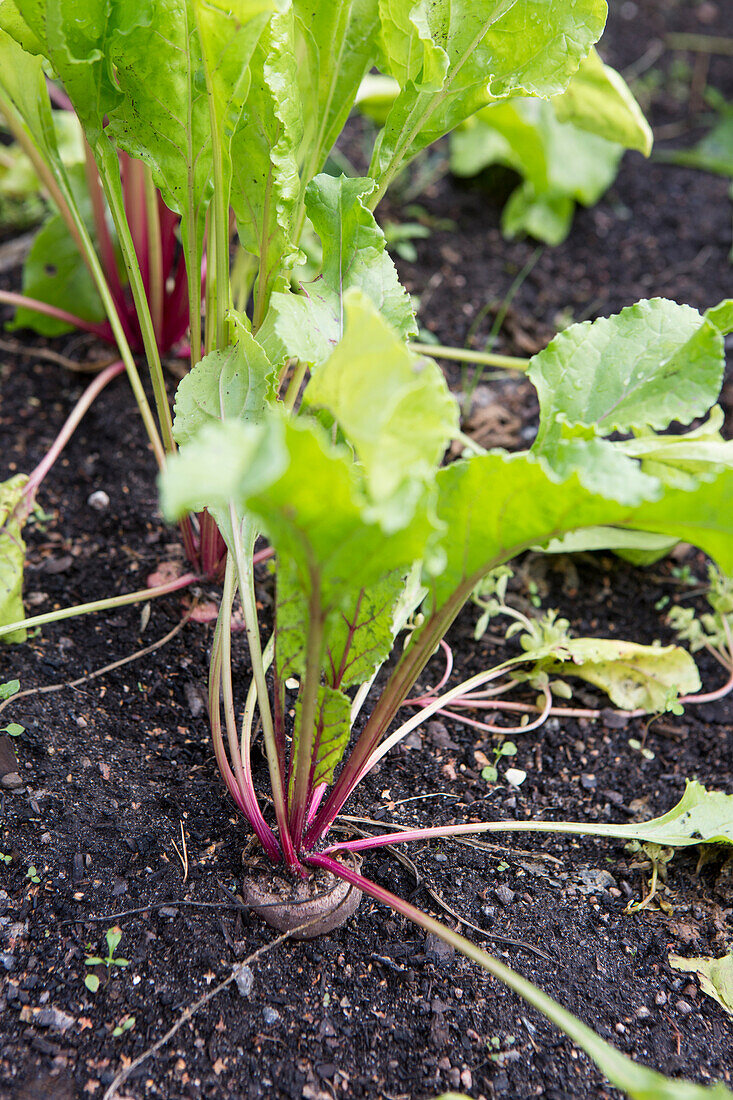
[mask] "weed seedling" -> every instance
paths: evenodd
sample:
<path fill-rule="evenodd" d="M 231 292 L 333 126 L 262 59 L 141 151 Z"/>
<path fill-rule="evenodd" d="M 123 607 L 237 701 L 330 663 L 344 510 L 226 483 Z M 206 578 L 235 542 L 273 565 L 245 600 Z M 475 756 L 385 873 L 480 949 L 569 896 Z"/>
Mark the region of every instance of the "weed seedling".
<path fill-rule="evenodd" d="M 107 980 L 109 980 L 113 967 L 124 968 L 129 966 L 128 960 L 114 955 L 122 937 L 122 931 L 117 925 L 106 932 L 107 953 L 105 957 L 90 954 L 85 960 L 85 965 L 89 967 L 105 966 L 107 970 Z M 97 974 L 87 974 L 84 984 L 90 992 L 96 993 L 99 988 L 100 980 Z"/>

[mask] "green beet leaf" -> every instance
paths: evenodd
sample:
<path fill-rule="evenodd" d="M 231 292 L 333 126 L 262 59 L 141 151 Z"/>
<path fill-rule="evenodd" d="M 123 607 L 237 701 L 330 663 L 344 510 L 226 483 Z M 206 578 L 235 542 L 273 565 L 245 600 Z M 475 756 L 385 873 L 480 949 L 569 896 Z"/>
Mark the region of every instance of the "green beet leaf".
<path fill-rule="evenodd" d="M 733 331 L 733 299 L 729 298 L 720 302 L 717 306 L 711 307 L 706 311 L 705 315 L 719 330 L 724 336 Z"/>
<path fill-rule="evenodd" d="M 381 64 L 387 74 L 395 77 L 402 85 L 374 151 L 369 173 L 378 181 L 377 200 L 401 166 L 423 148 L 463 121 L 491 99 L 524 93 L 548 97 L 563 90 L 578 65 L 602 32 L 606 13 L 605 0 L 579 0 L 571 5 L 559 0 L 496 0 L 488 4 L 479 0 L 434 0 L 433 4 L 411 0 L 381 0 L 380 9 L 384 55 Z"/>
<path fill-rule="evenodd" d="M 651 129 L 631 91 L 621 75 L 602 61 L 596 50 L 592 49 L 586 58 L 582 60 L 577 71 L 563 93 L 553 98 L 553 106 L 560 122 L 571 122 L 575 126 L 630 149 L 638 150 L 648 156 L 651 152 L 653 137 Z"/>
<path fill-rule="evenodd" d="M 297 79 L 303 110 L 305 128 L 301 158 L 303 165 L 303 179 L 306 184 L 323 168 L 326 156 L 333 147 L 353 105 L 363 77 L 376 59 L 378 48 L 378 0 L 294 0 L 293 5 L 300 46 Z"/>
<path fill-rule="evenodd" d="M 232 144 L 233 181 L 232 204 L 235 211 L 239 236 L 243 248 L 260 260 L 257 290 L 258 312 L 264 314 L 271 290 L 284 283 L 284 273 L 298 255 L 297 242 L 293 240 L 301 188 L 297 157 L 303 134 L 303 108 L 297 92 L 298 64 L 293 10 L 290 6 L 286 11 L 273 17 L 259 40 L 251 61 L 252 83 Z"/>
<path fill-rule="evenodd" d="M 309 184 L 306 193 L 307 212 L 323 244 L 322 272 L 318 279 L 303 288 L 303 294 L 273 293 L 270 310 L 257 336 L 274 363 L 293 356 L 313 366 L 319 366 L 327 360 L 344 332 L 344 295 L 349 288 L 358 288 L 368 297 L 387 322 L 405 339 L 417 333 L 409 296 L 400 284 L 393 263 L 386 251 L 384 235 L 365 202 L 373 189 L 373 181 L 366 179 L 320 175 Z"/>
<path fill-rule="evenodd" d="M 304 395 L 305 406 L 325 407 L 333 416 L 354 448 L 365 470 L 371 496 L 375 500 L 395 497 L 401 489 L 406 490 L 432 478 L 449 442 L 459 430 L 459 410 L 436 363 L 412 352 L 382 318 L 368 298 L 361 291 L 351 290 L 344 295 L 345 335 L 328 360 L 311 378 Z"/>
<path fill-rule="evenodd" d="M 719 406 L 714 406 L 708 419 L 703 425 L 684 435 L 658 435 L 650 431 L 638 433 L 634 439 L 621 443 L 619 449 L 630 458 L 640 459 L 643 472 L 660 479 L 667 486 L 689 490 L 695 489 L 701 480 L 711 480 L 725 469 L 733 469 L 733 441 L 725 441 L 720 432 L 725 417 Z"/>
<path fill-rule="evenodd" d="M 275 395 L 275 374 L 267 356 L 254 338 L 242 326 L 238 326 L 237 342 L 223 351 L 212 351 L 183 378 L 177 389 L 175 405 L 174 436 L 179 445 L 190 443 L 204 425 L 227 419 L 256 422 L 261 419 L 267 404 Z"/>
<path fill-rule="evenodd" d="M 573 676 L 592 684 L 606 693 L 616 707 L 626 710 L 642 709 L 648 713 L 660 713 L 670 709 L 681 695 L 690 694 L 700 690 L 701 684 L 696 664 L 688 652 L 677 646 L 650 646 L 609 639 L 580 638 L 563 640 L 541 655 L 532 675 L 542 671 L 550 675 Z"/>
<path fill-rule="evenodd" d="M 540 426 L 533 450 L 552 456 L 564 424 L 592 427 L 599 435 L 636 430 L 666 428 L 673 419 L 685 424 L 706 413 L 717 397 L 721 385 L 724 362 L 722 337 L 716 326 L 692 308 L 661 299 L 638 302 L 614 316 L 571 326 L 559 335 L 531 361 L 528 374 L 537 389 L 540 402 Z"/>
<path fill-rule="evenodd" d="M 16 513 L 16 509 L 21 503 L 28 477 L 21 473 L 0 484 L 0 627 L 23 620 L 25 616 L 22 599 L 23 572 L 25 561 L 25 544 L 22 537 L 22 521 Z M 26 630 L 22 628 L 4 635 L 3 642 L 18 643 L 26 640 Z"/>
<path fill-rule="evenodd" d="M 78 247 L 62 217 L 54 213 L 36 235 L 23 268 L 22 293 L 93 322 L 105 320 L 105 311 L 96 286 L 87 266 L 81 259 Z M 54 336 L 73 331 L 72 325 L 21 306 L 16 312 L 13 322 L 8 327 L 14 329 L 28 327 L 45 336 Z M 83 166 L 75 166 L 67 174 L 80 213 L 90 233 L 95 232 L 91 203 L 85 183 L 85 172 Z"/>
<path fill-rule="evenodd" d="M 430 585 L 434 607 L 461 605 L 484 574 L 532 545 L 541 545 L 575 531 L 609 526 L 643 531 L 693 543 L 715 558 L 723 572 L 733 572 L 733 515 L 728 504 L 733 494 L 733 471 L 724 471 L 714 481 L 702 483 L 694 492 L 669 489 L 659 499 L 632 506 L 599 496 L 584 487 L 576 470 L 564 481 L 542 459 L 527 453 L 508 455 L 498 452 L 456 463 L 438 472 L 438 518 L 452 534 L 442 542 L 446 558 L 442 573 L 425 581 Z"/>

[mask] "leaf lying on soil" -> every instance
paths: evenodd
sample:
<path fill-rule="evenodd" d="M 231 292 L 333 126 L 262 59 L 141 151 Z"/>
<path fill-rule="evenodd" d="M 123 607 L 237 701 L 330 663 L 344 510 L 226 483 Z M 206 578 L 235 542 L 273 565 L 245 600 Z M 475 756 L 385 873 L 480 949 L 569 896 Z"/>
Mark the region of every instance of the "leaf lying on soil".
<path fill-rule="evenodd" d="M 687 959 L 676 955 L 669 955 L 669 962 L 673 969 L 680 971 L 693 973 L 698 977 L 702 990 L 709 996 L 716 1000 L 729 1015 L 733 1016 L 733 952 L 718 959 L 713 958 L 697 957 Z"/>

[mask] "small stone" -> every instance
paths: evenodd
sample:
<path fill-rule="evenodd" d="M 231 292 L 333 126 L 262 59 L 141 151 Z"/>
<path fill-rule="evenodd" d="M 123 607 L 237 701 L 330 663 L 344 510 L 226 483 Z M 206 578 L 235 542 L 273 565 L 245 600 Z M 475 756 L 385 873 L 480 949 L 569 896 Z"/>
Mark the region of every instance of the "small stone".
<path fill-rule="evenodd" d="M 428 933 L 425 940 L 425 953 L 428 958 L 440 967 L 446 967 L 450 965 L 455 955 L 455 948 L 433 933 Z"/>
<path fill-rule="evenodd" d="M 447 1074 L 449 1083 L 453 1089 L 457 1089 L 460 1085 L 460 1070 L 456 1067 L 451 1067 Z"/>
<path fill-rule="evenodd" d="M 21 1022 L 32 1023 L 38 1026 L 64 1032 L 75 1023 L 75 1018 L 68 1014 L 54 1007 L 33 1008 L 25 1005 L 21 1011 Z"/>
<path fill-rule="evenodd" d="M 19 986 L 13 982 L 8 982 L 5 991 L 5 996 L 8 1003 L 9 1003 L 18 999 L 20 995 Z"/>
<path fill-rule="evenodd" d="M 110 499 L 107 493 L 102 490 L 97 490 L 90 495 L 87 501 L 88 506 L 99 512 L 103 512 L 109 508 L 110 503 Z"/>
<path fill-rule="evenodd" d="M 280 1015 L 276 1009 L 268 1005 L 263 1010 L 263 1019 L 266 1026 L 273 1026 L 279 1021 Z"/>
<path fill-rule="evenodd" d="M 461 1072 L 460 1077 L 461 1085 L 467 1090 L 471 1089 L 473 1085 L 472 1074 L 470 1068 L 466 1067 Z"/>
<path fill-rule="evenodd" d="M 72 882 L 76 883 L 81 881 L 85 876 L 84 858 L 82 853 L 78 852 L 73 856 L 72 873 Z"/>
<path fill-rule="evenodd" d="M 11 972 L 15 967 L 15 956 L 9 953 L 0 953 L 0 966 L 2 966 L 7 973 Z"/>
<path fill-rule="evenodd" d="M 581 774 L 581 785 L 584 790 L 591 791 L 595 791 L 597 787 L 597 780 L 594 774 L 587 773 Z"/>
<path fill-rule="evenodd" d="M 238 964 L 233 969 L 235 983 L 239 992 L 242 997 L 249 997 L 254 985 L 254 976 L 253 972 L 249 966 L 245 964 Z"/>
<path fill-rule="evenodd" d="M 504 884 L 494 889 L 493 893 L 499 901 L 505 908 L 512 904 L 516 897 L 516 893 Z"/>
<path fill-rule="evenodd" d="M 667 1002 L 667 996 L 665 992 L 661 991 L 655 994 L 654 1001 L 656 1006 L 664 1006 Z"/>
<path fill-rule="evenodd" d="M 618 1022 L 615 1026 L 615 1031 L 619 1034 L 626 1034 L 626 1027 L 622 1022 Z"/>
<path fill-rule="evenodd" d="M 447 729 L 443 723 L 438 721 L 432 721 L 428 723 L 427 730 L 428 735 L 434 744 L 441 748 L 458 749 L 459 745 L 453 741 Z"/>
<path fill-rule="evenodd" d="M 11 772 L 1 777 L 0 780 L 0 785 L 7 790 L 16 790 L 21 788 L 24 786 L 24 782 L 18 772 Z"/>
<path fill-rule="evenodd" d="M 679 1012 L 683 1015 L 690 1015 L 693 1011 L 693 1007 L 684 999 L 681 998 L 677 1001 L 675 1006 Z"/>
<path fill-rule="evenodd" d="M 651 1013 L 650 1009 L 645 1006 L 641 1006 L 636 1010 L 635 1014 L 638 1019 L 643 1020 L 649 1019 L 651 1017 Z"/>
<path fill-rule="evenodd" d="M 50 832 L 44 832 L 40 838 L 40 843 L 43 845 L 47 845 L 51 843 L 52 837 Z"/>

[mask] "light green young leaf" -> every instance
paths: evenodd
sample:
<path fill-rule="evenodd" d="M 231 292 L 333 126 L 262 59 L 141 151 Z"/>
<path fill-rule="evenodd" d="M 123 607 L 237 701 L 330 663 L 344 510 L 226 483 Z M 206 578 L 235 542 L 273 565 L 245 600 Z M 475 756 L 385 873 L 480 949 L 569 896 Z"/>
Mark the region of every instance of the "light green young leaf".
<path fill-rule="evenodd" d="M 304 401 L 308 407 L 325 407 L 335 418 L 365 469 L 372 499 L 394 498 L 400 490 L 407 491 L 432 478 L 449 442 L 459 430 L 458 408 L 437 365 L 431 360 L 415 355 L 381 317 L 367 297 L 361 291 L 351 290 L 344 295 L 345 335 L 328 360 L 312 377 L 305 392 Z"/>
<path fill-rule="evenodd" d="M 733 331 L 733 298 L 728 298 L 723 300 L 717 305 L 706 310 L 705 317 L 713 323 L 721 332 L 725 336 Z"/>
<path fill-rule="evenodd" d="M 243 326 L 239 326 L 236 343 L 224 350 L 211 352 L 182 379 L 176 391 L 174 437 L 180 446 L 189 443 L 205 424 L 226 419 L 257 422 L 261 417 L 269 400 L 274 397 L 274 374 L 273 369 L 262 348 Z"/>
<path fill-rule="evenodd" d="M 617 71 L 603 63 L 596 50 L 592 49 L 586 58 L 582 60 L 577 71 L 563 93 L 553 98 L 553 105 L 559 122 L 570 122 L 575 126 L 630 149 L 638 150 L 648 156 L 652 149 L 653 135 L 650 127 L 627 84 Z"/>
<path fill-rule="evenodd" d="M 358 288 L 368 297 L 387 322 L 405 339 L 417 333 L 409 296 L 399 282 L 394 265 L 386 251 L 384 235 L 364 201 L 374 188 L 371 180 L 320 175 L 309 184 L 306 193 L 307 212 L 323 244 L 322 274 L 300 294 L 273 294 L 269 314 L 257 336 L 274 363 L 293 355 L 312 366 L 319 366 L 327 360 L 344 332 L 344 295 L 349 288 Z"/>
<path fill-rule="evenodd" d="M 105 311 L 95 283 L 63 218 L 54 213 L 36 235 L 23 268 L 22 287 L 23 294 L 67 311 L 93 323 L 105 320 Z M 8 329 L 30 328 L 44 336 L 54 336 L 73 331 L 73 325 L 20 306 Z M 75 166 L 67 174 L 80 213 L 91 234 L 94 226 L 91 203 L 85 183 L 85 172 L 83 166 Z"/>
<path fill-rule="evenodd" d="M 332 149 L 353 105 L 363 77 L 369 70 L 377 55 L 378 17 L 378 0 L 294 0 L 293 5 L 298 36 L 303 48 L 299 50 L 297 78 L 303 110 L 305 127 L 300 158 L 303 164 L 303 180 L 305 185 L 323 168 L 327 154 Z"/>
<path fill-rule="evenodd" d="M 27 475 L 19 474 L 0 484 L 0 627 L 20 621 L 24 618 L 22 595 L 23 573 L 25 561 L 25 544 L 22 537 L 22 521 L 13 513 L 22 500 L 25 486 L 28 480 Z M 23 628 L 4 635 L 3 640 L 8 643 L 17 643 L 25 641 L 27 631 Z"/>
<path fill-rule="evenodd" d="M 550 653 L 541 655 L 535 669 L 551 675 L 574 676 L 594 685 L 606 693 L 616 707 L 626 710 L 642 709 L 648 713 L 660 713 L 669 709 L 679 696 L 693 693 L 700 690 L 701 684 L 696 664 L 688 652 L 677 646 L 650 646 L 608 639 L 579 638 L 566 640 L 550 648 Z"/>
<path fill-rule="evenodd" d="M 692 492 L 669 490 L 657 501 L 645 501 L 636 508 L 603 498 L 584 489 L 576 472 L 564 481 L 541 459 L 527 452 L 509 456 L 498 452 L 455 463 L 438 471 L 438 518 L 451 535 L 443 540 L 446 562 L 441 574 L 427 579 L 436 607 L 463 602 L 483 575 L 526 549 L 586 528 L 613 527 L 644 531 L 690 542 L 704 550 L 717 561 L 722 572 L 733 572 L 733 514 L 728 504 L 733 494 L 733 473 L 727 471 Z"/>
<path fill-rule="evenodd" d="M 641 433 L 635 438 L 621 443 L 618 448 L 631 458 L 640 459 L 642 470 L 647 474 L 660 479 L 664 484 L 675 488 L 693 490 L 701 480 L 710 480 L 726 469 L 733 469 L 733 441 L 725 441 L 720 432 L 724 419 L 723 413 L 719 406 L 714 406 L 707 421 L 696 429 L 684 435 L 660 435 L 650 432 Z"/>
<path fill-rule="evenodd" d="M 537 389 L 540 402 L 540 425 L 533 451 L 551 454 L 561 434 L 561 424 L 591 426 L 599 435 L 650 428 L 665 429 L 674 418 L 685 424 L 706 413 L 718 396 L 724 366 L 723 339 L 718 329 L 691 307 L 658 298 L 637 303 L 614 316 L 572 326 L 561 333 L 531 361 L 528 374 Z"/>
<path fill-rule="evenodd" d="M 303 133 L 303 108 L 296 91 L 298 78 L 298 56 L 295 37 L 293 7 L 289 6 L 284 12 L 273 17 L 258 42 L 251 63 L 253 77 L 249 94 L 232 143 L 233 177 L 232 204 L 235 211 L 240 242 L 245 250 L 258 258 L 260 262 L 257 291 L 263 311 L 273 287 L 282 281 L 282 272 L 298 257 L 297 242 L 292 242 L 301 190 L 297 156 Z"/>
<path fill-rule="evenodd" d="M 385 71 L 399 80 L 402 89 L 391 110 L 374 151 L 369 174 L 378 181 L 377 199 L 405 161 L 463 121 L 492 98 L 524 93 L 548 97 L 563 90 L 581 60 L 601 34 L 606 16 L 605 0 L 578 0 L 570 5 L 561 0 L 496 0 L 489 4 L 475 0 L 432 0 L 382 0 L 379 7 L 382 20 Z"/>
<path fill-rule="evenodd" d="M 703 992 L 715 1000 L 729 1015 L 733 1016 L 733 954 L 728 954 L 718 959 L 701 957 L 686 958 L 675 955 L 669 955 L 669 963 L 672 968 L 678 971 L 695 974 L 698 978 Z"/>

